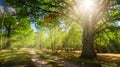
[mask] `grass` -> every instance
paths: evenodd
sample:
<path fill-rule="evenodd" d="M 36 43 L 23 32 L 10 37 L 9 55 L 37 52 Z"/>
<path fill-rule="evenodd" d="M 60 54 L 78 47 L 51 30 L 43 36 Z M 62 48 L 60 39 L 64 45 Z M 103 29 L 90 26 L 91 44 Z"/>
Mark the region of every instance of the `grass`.
<path fill-rule="evenodd" d="M 63 60 L 74 63 L 74 64 L 85 65 L 90 65 L 94 67 L 117 67 L 117 63 L 118 65 L 120 62 L 120 55 L 119 57 L 120 53 L 119 55 L 117 54 L 105 55 L 108 53 L 101 55 L 102 53 L 97 55 L 97 58 L 93 60 L 84 59 L 80 59 L 79 57 L 81 52 L 80 51 L 78 52 L 74 52 L 76 51 L 69 53 L 65 52 L 53 53 L 45 51 L 45 53 L 49 53 L 49 54 L 58 56 L 59 58 L 63 58 Z"/>
<path fill-rule="evenodd" d="M 41 58 L 48 62 L 48 64 L 51 64 L 52 66 L 53 67 L 64 67 L 59 65 L 59 64 L 49 57 L 43 54 L 39 54 L 40 58 Z"/>
<path fill-rule="evenodd" d="M 87 66 L 91 65 L 93 67 L 101 67 L 101 64 L 95 61 L 88 60 L 84 59 L 81 59 L 77 57 L 73 54 L 65 53 L 66 52 L 62 53 L 57 53 L 45 52 L 46 53 L 57 56 L 61 57 L 65 60 L 63 61 L 69 61 L 75 64 L 82 65 L 89 65 Z M 40 57 L 47 60 L 50 59 L 50 58 L 46 56 L 41 54 Z"/>
<path fill-rule="evenodd" d="M 67 58 L 64 60 L 72 62 L 76 64 L 83 65 L 91 65 L 93 67 L 101 67 L 101 64 L 99 62 L 91 60 L 83 59 L 78 58 L 73 56 L 74 57 Z"/>
<path fill-rule="evenodd" d="M 33 67 L 32 61 L 30 60 L 30 56 L 28 52 L 24 51 L 19 51 L 21 50 L 17 51 L 19 50 L 11 51 L 7 50 L 9 51 L 2 51 L 0 54 L 0 67 Z"/>
<path fill-rule="evenodd" d="M 110 54 L 106 53 L 104 54 L 98 54 L 97 58 L 99 61 L 103 61 L 109 63 L 114 63 L 119 64 L 120 62 L 120 54 Z"/>
<path fill-rule="evenodd" d="M 40 58 L 41 58 L 48 62 L 49 63 L 54 63 L 55 61 L 50 58 L 51 57 L 46 56 L 43 54 L 39 54 Z"/>

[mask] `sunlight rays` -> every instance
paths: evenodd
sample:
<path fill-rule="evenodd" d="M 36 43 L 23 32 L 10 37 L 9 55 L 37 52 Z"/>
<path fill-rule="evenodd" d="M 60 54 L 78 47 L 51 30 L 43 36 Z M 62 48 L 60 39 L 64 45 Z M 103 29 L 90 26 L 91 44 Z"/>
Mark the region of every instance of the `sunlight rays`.
<path fill-rule="evenodd" d="M 82 4 L 85 9 L 90 10 L 94 9 L 94 6 L 95 4 L 93 0 L 84 0 Z"/>
<path fill-rule="evenodd" d="M 75 19 L 76 20 L 77 19 L 78 24 L 80 24 L 84 20 L 85 17 L 88 17 L 88 14 L 90 18 L 91 16 L 94 16 L 96 14 L 97 10 L 98 10 L 97 7 L 99 6 L 97 4 L 98 2 L 96 0 L 76 0 L 72 2 L 72 7 L 71 8 L 72 8 L 72 10 L 70 10 L 67 13 L 70 16 L 70 18 L 73 18 L 73 21 Z M 81 20 L 80 22 L 79 20 Z M 80 19 L 78 20 L 78 19 Z M 77 18 L 76 18 L 77 17 Z M 76 21 L 75 22 L 76 22 Z M 78 21 L 79 21 L 79 22 Z"/>
<path fill-rule="evenodd" d="M 91 12 L 94 12 L 95 10 L 96 4 L 94 0 L 84 0 L 81 5 L 83 7 L 81 9 L 85 10 L 83 11 L 85 12 L 89 12 L 87 13 Z"/>
<path fill-rule="evenodd" d="M 78 9 L 78 13 L 79 11 L 81 14 L 81 10 L 83 14 L 90 13 L 88 14 L 95 12 L 96 11 L 96 7 L 97 5 L 95 0 L 76 0 L 76 4 Z"/>

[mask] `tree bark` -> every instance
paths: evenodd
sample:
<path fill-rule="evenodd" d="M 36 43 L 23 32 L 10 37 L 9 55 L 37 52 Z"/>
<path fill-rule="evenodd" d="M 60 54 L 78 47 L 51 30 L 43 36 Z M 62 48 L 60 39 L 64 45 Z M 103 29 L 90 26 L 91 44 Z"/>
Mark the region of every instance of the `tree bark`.
<path fill-rule="evenodd" d="M 83 36 L 82 41 L 83 47 L 82 48 L 82 52 L 80 58 L 88 59 L 92 59 L 96 57 L 96 54 L 94 50 L 94 23 L 89 21 L 89 18 L 86 18 L 85 22 L 82 24 L 84 24 L 83 27 L 83 34 L 82 38 Z"/>
<path fill-rule="evenodd" d="M 11 48 L 11 42 L 10 37 L 11 39 L 11 32 L 10 34 L 11 30 L 11 26 L 10 24 L 7 28 L 6 26 L 7 34 L 7 39 L 6 46 L 3 48 L 7 49 L 5 48 Z"/>

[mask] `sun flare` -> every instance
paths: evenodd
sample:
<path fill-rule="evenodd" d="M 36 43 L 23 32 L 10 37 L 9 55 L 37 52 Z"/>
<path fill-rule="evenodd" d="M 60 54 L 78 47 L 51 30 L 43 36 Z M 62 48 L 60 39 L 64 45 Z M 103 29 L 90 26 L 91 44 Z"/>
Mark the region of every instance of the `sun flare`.
<path fill-rule="evenodd" d="M 94 9 L 95 5 L 94 0 L 84 0 L 82 4 L 83 7 L 87 10 L 92 11 Z"/>

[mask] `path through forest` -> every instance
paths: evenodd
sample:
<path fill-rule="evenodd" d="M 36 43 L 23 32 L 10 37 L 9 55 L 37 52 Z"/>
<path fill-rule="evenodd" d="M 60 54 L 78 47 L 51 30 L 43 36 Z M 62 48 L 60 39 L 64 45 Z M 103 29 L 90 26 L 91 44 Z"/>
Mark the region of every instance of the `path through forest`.
<path fill-rule="evenodd" d="M 29 52 L 31 55 L 31 60 L 32 60 L 34 65 L 37 67 L 80 67 L 78 65 L 72 64 L 68 62 L 63 61 L 59 59 L 55 58 L 55 55 L 54 57 L 49 55 L 45 55 L 48 56 L 56 62 L 57 66 L 52 64 L 49 64 L 48 62 L 41 58 L 39 56 L 35 51 L 36 50 L 29 50 Z M 40 53 L 42 53 L 41 51 Z"/>
<path fill-rule="evenodd" d="M 64 61 L 59 58 L 55 56 L 52 56 L 48 54 L 42 53 L 44 52 L 39 51 L 40 54 L 44 54 L 44 55 L 49 57 L 50 58 L 56 62 L 54 64 L 50 64 L 50 63 L 41 58 L 40 57 L 33 48 L 32 50 L 28 50 L 31 55 L 31 59 L 33 63 L 35 66 L 36 67 L 93 67 L 89 65 L 79 65 L 66 61 Z M 109 57 L 109 62 L 110 60 L 110 56 L 112 57 L 115 56 L 113 57 L 119 59 L 120 57 L 120 55 L 116 55 L 112 54 L 113 55 L 109 54 L 98 54 L 98 56 L 104 56 L 102 57 L 106 56 Z M 102 65 L 102 67 L 107 66 L 106 64 L 104 65 Z M 120 67 L 119 64 L 118 67 Z M 106 60 L 106 59 L 105 58 L 105 60 Z M 107 60 L 108 60 L 108 59 L 107 58 Z M 116 61 L 116 60 L 115 59 L 115 61 Z M 110 66 L 111 66 L 111 65 L 110 64 Z"/>
<path fill-rule="evenodd" d="M 31 55 L 31 60 L 32 60 L 34 65 L 37 67 L 51 67 L 51 65 L 49 64 L 47 64 L 47 62 L 41 58 L 40 59 L 39 55 L 36 54 L 35 50 L 29 50 L 29 52 Z"/>

